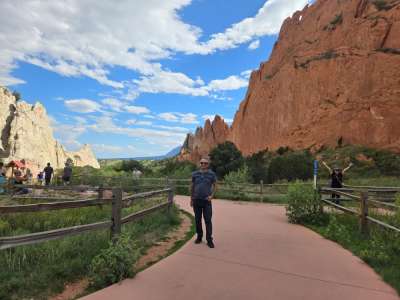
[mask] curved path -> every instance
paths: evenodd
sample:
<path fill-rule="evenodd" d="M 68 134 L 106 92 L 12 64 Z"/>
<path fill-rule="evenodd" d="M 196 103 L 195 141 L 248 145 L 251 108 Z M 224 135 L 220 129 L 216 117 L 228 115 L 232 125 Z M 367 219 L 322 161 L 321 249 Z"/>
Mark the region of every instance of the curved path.
<path fill-rule="evenodd" d="M 398 300 L 399 298 L 394 290 L 382 281 L 376 273 L 359 259 L 336 244 L 303 227 L 287 223 L 284 207 L 272 205 L 214 200 L 213 208 L 214 234 L 216 249 L 209 249 L 204 243 L 199 245 L 189 242 L 176 253 L 138 274 L 135 278 L 126 280 L 83 298 L 87 300 L 111 300 L 138 299 L 149 300 L 169 299 L 173 300 L 236 299 L 256 299 L 287 300 L 294 299 L 317 300 L 351 300 Z M 191 211 L 188 205 L 188 198 L 177 196 L 177 201 L 184 209 Z"/>

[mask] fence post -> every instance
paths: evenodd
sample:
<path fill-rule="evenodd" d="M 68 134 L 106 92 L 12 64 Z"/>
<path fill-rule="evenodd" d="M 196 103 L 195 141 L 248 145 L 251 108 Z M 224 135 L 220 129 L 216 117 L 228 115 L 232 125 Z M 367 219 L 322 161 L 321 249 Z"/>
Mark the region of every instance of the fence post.
<path fill-rule="evenodd" d="M 369 234 L 368 221 L 367 217 L 368 215 L 368 192 L 365 192 L 365 191 L 361 193 L 360 210 L 360 230 L 362 234 L 367 235 Z"/>
<path fill-rule="evenodd" d="M 118 188 L 113 189 L 112 206 L 112 215 L 111 220 L 112 224 L 111 229 L 111 238 L 113 242 L 115 242 L 121 232 L 121 220 L 122 200 L 122 189 Z"/>
<path fill-rule="evenodd" d="M 263 180 L 260 180 L 260 202 L 263 202 L 263 182 L 264 184 Z"/>
<path fill-rule="evenodd" d="M 169 202 L 168 209 L 168 213 L 171 213 L 171 209 L 173 204 L 174 196 L 174 191 L 172 187 L 170 187 L 170 190 L 168 192 L 168 204 Z"/>
<path fill-rule="evenodd" d="M 100 184 L 98 190 L 98 199 L 103 199 L 104 195 L 104 189 L 103 184 Z"/>

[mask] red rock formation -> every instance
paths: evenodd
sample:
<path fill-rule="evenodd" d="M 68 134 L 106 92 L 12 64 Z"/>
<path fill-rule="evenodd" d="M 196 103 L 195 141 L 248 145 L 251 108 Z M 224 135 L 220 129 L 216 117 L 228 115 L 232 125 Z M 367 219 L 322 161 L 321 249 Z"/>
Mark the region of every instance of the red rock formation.
<path fill-rule="evenodd" d="M 318 0 L 316 3 L 296 13 L 283 23 L 279 37 L 269 60 L 252 73 L 247 94 L 236 115 L 228 137 L 246 156 L 267 148 L 275 149 L 281 146 L 288 146 L 295 149 L 318 149 L 323 145 L 335 147 L 340 139 L 346 144 L 357 144 L 400 152 L 400 0 L 386 0 L 377 4 L 369 0 Z M 194 138 L 191 144 L 201 143 Z"/>
<path fill-rule="evenodd" d="M 189 160 L 195 163 L 199 161 L 202 156 L 206 156 L 214 146 L 222 143 L 227 140 L 229 133 L 229 128 L 228 126 L 221 117 L 217 115 L 212 122 L 208 118 L 205 123 L 204 128 L 198 127 L 194 135 L 188 134 L 183 147 L 182 148 L 179 158 L 181 160 Z"/>

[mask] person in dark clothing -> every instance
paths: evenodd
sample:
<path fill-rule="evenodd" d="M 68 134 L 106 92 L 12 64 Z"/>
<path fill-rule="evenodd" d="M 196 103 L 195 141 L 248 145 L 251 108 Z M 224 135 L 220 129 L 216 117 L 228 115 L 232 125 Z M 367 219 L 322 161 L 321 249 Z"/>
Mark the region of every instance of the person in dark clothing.
<path fill-rule="evenodd" d="M 196 226 L 197 239 L 195 241 L 196 244 L 201 244 L 203 235 L 202 222 L 202 215 L 204 217 L 206 228 L 206 235 L 207 245 L 211 248 L 215 248 L 212 236 L 212 200 L 215 193 L 216 177 L 215 173 L 209 170 L 209 162 L 208 158 L 202 158 L 200 162 L 200 170 L 196 171 L 192 173 L 191 194 L 191 205 L 194 209 Z"/>
<path fill-rule="evenodd" d="M 72 167 L 67 163 L 65 163 L 65 168 L 64 166 L 63 174 L 62 178 L 64 185 L 69 185 L 72 175 Z"/>
<path fill-rule="evenodd" d="M 45 184 L 46 186 L 50 185 L 50 182 L 54 171 L 50 164 L 51 163 L 47 163 L 47 167 L 44 168 L 45 180 Z"/>
<path fill-rule="evenodd" d="M 323 165 L 326 167 L 330 174 L 331 180 L 331 188 L 333 188 L 338 189 L 343 187 L 343 177 L 344 173 L 348 171 L 353 165 L 351 162 L 348 167 L 342 170 L 342 169 L 337 166 L 334 167 L 333 170 L 323 161 Z M 340 195 L 335 193 L 332 193 L 332 200 L 333 198 L 335 203 L 340 204 Z"/>

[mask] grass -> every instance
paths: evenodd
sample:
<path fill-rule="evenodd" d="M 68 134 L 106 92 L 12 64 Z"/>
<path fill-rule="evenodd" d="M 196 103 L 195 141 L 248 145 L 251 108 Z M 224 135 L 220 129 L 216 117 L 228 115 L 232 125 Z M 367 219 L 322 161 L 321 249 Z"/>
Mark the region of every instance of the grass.
<path fill-rule="evenodd" d="M 363 236 L 359 230 L 358 220 L 356 217 L 344 214 L 331 214 L 328 223 L 319 226 L 311 225 L 307 226 L 328 239 L 335 241 L 356 255 L 373 268 L 376 272 L 382 276 L 383 280 L 392 286 L 400 293 L 400 236 L 392 232 L 381 229 L 371 224 L 371 230 L 370 237 Z"/>
<path fill-rule="evenodd" d="M 65 283 L 78 280 L 88 274 L 92 260 L 101 250 L 109 246 L 110 231 L 103 230 L 34 245 L 24 246 L 0 251 L 0 263 L 2 267 L 0 273 L 0 299 L 47 299 L 48 295 L 61 292 Z M 110 206 L 88 208 L 36 213 L 7 215 L 0 218 L 0 235 L 8 236 L 70 226 L 108 219 L 110 215 Z M 169 215 L 163 211 L 152 214 L 137 222 L 122 226 L 123 232 L 131 237 L 133 241 L 140 245 L 143 252 L 155 241 L 159 239 L 180 223 L 177 210 L 175 207 Z M 160 202 L 161 198 L 155 198 L 150 201 L 139 201 L 133 206 L 123 211 L 124 215 L 149 207 Z"/>

